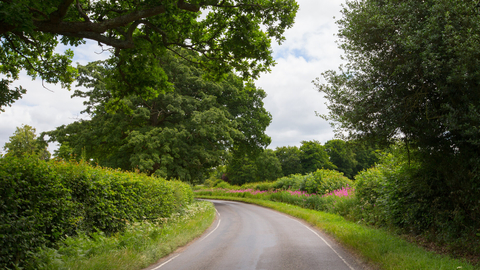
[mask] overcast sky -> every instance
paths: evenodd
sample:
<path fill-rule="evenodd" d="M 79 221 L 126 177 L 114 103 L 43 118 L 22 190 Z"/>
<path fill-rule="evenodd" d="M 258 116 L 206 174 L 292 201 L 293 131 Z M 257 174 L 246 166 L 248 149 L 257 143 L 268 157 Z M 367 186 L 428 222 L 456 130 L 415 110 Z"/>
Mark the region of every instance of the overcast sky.
<path fill-rule="evenodd" d="M 266 109 L 272 114 L 273 120 L 266 132 L 272 139 L 272 143 L 268 148 L 274 149 L 280 146 L 299 146 L 301 141 L 317 140 L 323 143 L 333 138 L 334 134 L 329 124 L 324 120 L 316 116 L 315 112 L 323 114 L 327 112 L 323 95 L 317 92 L 311 82 L 323 72 L 330 69 L 337 69 L 341 62 L 340 56 L 342 52 L 337 46 L 335 34 L 338 28 L 333 17 L 340 19 L 341 5 L 345 0 L 297 0 L 300 6 L 294 26 L 285 33 L 286 40 L 281 45 L 273 44 L 274 57 L 277 63 L 272 69 L 271 73 L 264 74 L 257 80 L 256 85 L 266 91 L 268 95 L 264 101 Z M 15 129 L 23 124 L 34 126 L 38 134 L 44 131 L 52 130 L 61 125 L 68 124 L 80 118 L 87 118 L 79 113 L 84 107 L 82 98 L 70 98 L 73 91 L 68 91 L 56 85 L 45 85 L 48 89 L 43 88 L 41 80 L 33 81 L 23 73 L 18 83 L 28 90 L 22 99 L 14 103 L 12 107 L 6 107 L 4 112 L 0 112 L 0 154 L 4 145 L 14 133 Z M 108 53 L 101 53 L 102 49 L 94 42 L 90 42 L 75 49 L 74 62 L 85 64 L 94 60 L 102 60 L 108 58 Z M 56 145 L 50 145 L 49 150 L 55 149 Z"/>

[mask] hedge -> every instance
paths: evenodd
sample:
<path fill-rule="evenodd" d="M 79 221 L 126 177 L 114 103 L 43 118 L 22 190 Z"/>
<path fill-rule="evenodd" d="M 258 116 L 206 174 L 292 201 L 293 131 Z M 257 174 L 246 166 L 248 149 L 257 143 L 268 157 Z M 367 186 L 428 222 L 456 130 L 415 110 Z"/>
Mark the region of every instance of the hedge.
<path fill-rule="evenodd" d="M 144 175 L 91 166 L 85 163 L 72 163 L 56 161 L 45 162 L 33 157 L 18 158 L 14 157 L 0 158 L 0 268 L 12 268 L 16 265 L 21 267 L 24 261 L 38 248 L 44 246 L 54 246 L 56 242 L 65 237 L 76 235 L 78 232 L 89 233 L 100 231 L 110 234 L 122 231 L 127 223 L 144 220 L 157 221 L 168 216 L 193 201 L 193 192 L 187 184 L 176 181 L 169 181 Z"/>

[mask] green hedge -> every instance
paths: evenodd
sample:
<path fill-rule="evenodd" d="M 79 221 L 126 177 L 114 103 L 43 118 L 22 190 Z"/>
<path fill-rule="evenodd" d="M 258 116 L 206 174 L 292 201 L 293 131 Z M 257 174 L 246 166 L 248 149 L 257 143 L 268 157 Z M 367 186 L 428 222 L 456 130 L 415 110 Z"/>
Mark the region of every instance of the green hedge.
<path fill-rule="evenodd" d="M 189 185 L 176 181 L 168 181 L 139 174 L 122 172 L 98 167 L 92 167 L 85 163 L 49 162 L 41 161 L 33 157 L 18 158 L 12 157 L 0 158 L 0 268 L 12 268 L 16 265 L 21 266 L 23 261 L 40 246 L 53 246 L 58 240 L 81 232 L 88 233 L 99 231 L 109 234 L 122 231 L 128 222 L 144 220 L 157 220 L 170 214 L 193 201 L 193 194 Z"/>
<path fill-rule="evenodd" d="M 322 195 L 348 186 L 353 186 L 353 181 L 344 176 L 343 173 L 337 171 L 324 169 L 320 169 L 315 172 L 304 175 L 295 174 L 289 176 L 283 177 L 274 182 L 273 188 L 277 189 L 294 190 L 298 190 L 313 194 L 314 193 Z"/>

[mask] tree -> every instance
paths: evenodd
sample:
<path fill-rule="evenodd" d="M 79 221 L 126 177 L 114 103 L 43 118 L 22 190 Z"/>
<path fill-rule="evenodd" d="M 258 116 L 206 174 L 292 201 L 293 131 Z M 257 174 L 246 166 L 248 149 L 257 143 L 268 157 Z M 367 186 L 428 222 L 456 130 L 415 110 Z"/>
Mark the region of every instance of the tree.
<path fill-rule="evenodd" d="M 80 75 L 79 80 L 80 84 L 89 88 L 86 92 L 76 91 L 74 95 L 87 98 L 85 112 L 91 116 L 91 120 L 84 120 L 75 122 L 44 134 L 50 136 L 50 141 L 56 141 L 66 146 L 67 153 L 73 152 L 78 158 L 82 154 L 100 165 L 127 170 L 137 169 L 148 174 L 154 174 L 169 179 L 176 178 L 184 181 L 201 182 L 211 169 L 222 164 L 226 156 L 226 151 L 233 148 L 261 149 L 270 143 L 270 138 L 263 133 L 271 120 L 271 116 L 263 107 L 264 91 L 256 88 L 252 83 L 245 83 L 237 76 L 229 73 L 222 81 L 214 82 L 203 79 L 205 72 L 184 58 L 195 57 L 194 53 L 184 51 L 182 57 L 168 53 L 159 58 L 168 80 L 162 87 L 169 88 L 156 98 L 147 100 L 136 95 L 132 95 L 119 101 L 115 110 L 108 107 L 113 99 L 108 82 L 111 69 L 102 62 L 91 63 L 79 69 Z M 149 80 L 147 75 L 138 81 Z M 256 119 L 248 119 L 252 115 Z"/>
<path fill-rule="evenodd" d="M 458 150 L 469 152 L 479 152 L 480 138 L 476 124 L 480 118 L 480 73 L 478 69 L 480 62 L 480 16 L 475 7 L 476 1 L 374 1 L 349 1 L 343 12 L 344 18 L 338 21 L 340 28 L 339 34 L 348 64 L 340 73 L 329 71 L 323 74 L 328 84 L 321 84 L 320 79 L 316 81 L 319 90 L 324 93 L 329 101 L 330 114 L 326 118 L 334 122 L 339 130 L 347 132 L 353 137 L 373 137 L 385 142 L 391 141 L 399 138 L 410 144 L 434 151 L 444 151 L 452 153 Z"/>
<path fill-rule="evenodd" d="M 302 173 L 302 169 L 301 158 L 302 153 L 297 146 L 284 146 L 282 147 L 277 147 L 275 151 L 276 156 L 280 162 L 283 176 L 287 176 L 293 174 L 297 174 Z"/>
<path fill-rule="evenodd" d="M 348 143 L 342 140 L 338 139 L 333 139 L 335 140 L 330 140 L 325 143 L 324 147 L 329 156 L 329 160 L 336 166 L 338 171 L 342 172 L 348 178 L 352 179 L 356 172 L 357 163 L 355 154 L 351 148 L 349 147 Z"/>
<path fill-rule="evenodd" d="M 154 59 L 168 50 L 175 52 L 180 48 L 191 50 L 201 54 L 204 58 L 196 58 L 196 63 L 209 70 L 211 75 L 217 77 L 236 69 L 245 78 L 255 78 L 261 72 L 267 71 L 274 63 L 271 53 L 271 38 L 275 39 L 280 43 L 284 38 L 282 33 L 293 24 L 298 6 L 294 0 L 223 0 L 194 1 L 176 0 L 159 1 L 155 0 L 133 0 L 129 1 L 109 0 L 48 0 L 44 1 L 30 0 L 1 0 L 0 5 L 0 30 L 1 50 L 0 54 L 1 74 L 6 76 L 0 83 L 0 108 L 11 104 L 25 93 L 25 89 L 21 88 L 10 89 L 9 84 L 18 78 L 20 70 L 25 69 L 30 77 L 38 77 L 49 83 L 61 83 L 63 87 L 69 87 L 77 75 L 77 70 L 70 64 L 74 51 L 68 50 L 62 54 L 56 53 L 55 49 L 59 43 L 72 46 L 79 46 L 87 40 L 93 40 L 107 47 L 113 53 L 110 59 L 111 65 L 116 67 L 115 73 L 122 84 L 129 84 L 129 78 L 123 76 L 137 67 L 143 67 L 146 72 L 162 73 L 162 67 Z M 112 92 L 121 98 L 132 93 L 140 93 L 156 97 L 158 93 L 152 92 L 151 86 L 122 88 L 125 92 Z"/>
<path fill-rule="evenodd" d="M 231 184 L 237 185 L 241 185 L 245 183 L 271 181 L 273 181 L 282 176 L 282 170 L 281 165 L 273 150 L 269 149 L 266 149 L 257 155 L 248 155 L 244 153 L 235 153 L 235 155 L 230 155 L 226 168 L 228 180 Z"/>
<path fill-rule="evenodd" d="M 429 209 L 429 215 L 419 213 L 430 225 L 434 220 L 439 228 L 455 219 L 455 224 L 462 224 L 462 229 L 479 227 L 480 221 L 480 203 L 477 199 L 480 195 L 480 130 L 478 125 L 480 117 L 480 15 L 476 0 L 451 0 L 427 1 L 361 0 L 347 2 L 342 19 L 338 21 L 340 28 L 339 34 L 348 64 L 338 72 L 328 71 L 323 74 L 326 84 L 317 79 L 316 84 L 319 90 L 325 94 L 330 112 L 325 118 L 333 121 L 339 132 L 346 134 L 351 138 L 366 138 L 388 143 L 400 140 L 405 143 L 408 160 L 415 159 L 422 165 L 408 186 L 417 202 L 425 202 L 424 209 Z"/>
<path fill-rule="evenodd" d="M 356 176 L 360 172 L 368 169 L 374 166 L 379 160 L 379 153 L 386 150 L 365 141 L 359 141 L 351 140 L 347 142 L 347 146 L 353 153 L 355 157 L 355 163 L 356 165 L 353 172 L 353 176 Z"/>
<path fill-rule="evenodd" d="M 282 168 L 280 162 L 276 156 L 274 151 L 270 149 L 265 149 L 257 158 L 255 162 L 257 169 L 257 173 L 256 177 L 257 182 L 268 181 L 273 181 L 282 176 Z"/>
<path fill-rule="evenodd" d="M 329 160 L 329 156 L 320 142 L 313 140 L 315 141 L 302 141 L 300 147 L 301 155 L 302 173 L 305 174 L 316 171 L 318 169 L 337 169 L 337 167 Z"/>
<path fill-rule="evenodd" d="M 4 146 L 4 150 L 7 151 L 6 156 L 13 155 L 11 156 L 21 157 L 25 155 L 35 155 L 42 159 L 47 160 L 50 158 L 50 154 L 47 149 L 47 144 L 40 140 L 38 140 L 35 133 L 36 129 L 28 125 L 22 125 L 21 127 L 17 127 L 12 137 L 10 137 L 9 142 L 6 142 Z"/>

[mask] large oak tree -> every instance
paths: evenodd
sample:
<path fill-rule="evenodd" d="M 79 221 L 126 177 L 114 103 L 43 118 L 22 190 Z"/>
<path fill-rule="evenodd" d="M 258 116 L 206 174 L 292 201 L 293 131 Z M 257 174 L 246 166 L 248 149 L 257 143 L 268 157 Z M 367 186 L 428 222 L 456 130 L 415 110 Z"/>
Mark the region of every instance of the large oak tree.
<path fill-rule="evenodd" d="M 263 99 L 266 95 L 264 91 L 255 87 L 252 83 L 246 83 L 232 72 L 216 83 L 203 79 L 204 71 L 184 59 L 196 54 L 183 51 L 182 57 L 169 53 L 159 58 L 168 80 L 164 86 L 169 88 L 154 99 L 145 99 L 136 95 L 131 95 L 115 103 L 115 113 L 110 105 L 113 98 L 107 82 L 113 68 L 101 62 L 95 62 L 79 68 L 80 74 L 79 81 L 82 86 L 88 87 L 87 91 L 76 91 L 74 95 L 87 98 L 85 111 L 92 119 L 78 121 L 44 134 L 49 136 L 48 140 L 58 142 L 62 145 L 56 155 L 66 159 L 72 154 L 77 158 L 83 158 L 104 166 L 129 170 L 137 169 L 148 174 L 153 174 L 169 179 L 176 178 L 183 181 L 196 182 L 202 181 L 210 169 L 224 163 L 228 150 L 235 149 L 245 154 L 258 153 L 270 143 L 270 138 L 264 133 L 271 120 L 271 116 L 263 107 Z M 144 76 L 142 80 L 148 80 L 148 76 Z"/>
<path fill-rule="evenodd" d="M 79 0 L 0 0 L 0 73 L 5 76 L 0 82 L 0 108 L 11 104 L 27 91 L 21 87 L 12 88 L 10 84 L 19 78 L 19 73 L 23 68 L 32 77 L 38 77 L 49 83 L 60 83 L 65 87 L 69 87 L 77 75 L 77 70 L 70 64 L 74 51 L 68 50 L 64 53 L 56 53 L 55 49 L 60 42 L 66 45 L 79 46 L 87 40 L 94 40 L 113 52 L 110 61 L 116 66 L 118 79 L 129 83 L 128 72 L 141 66 L 146 73 L 155 72 L 162 72 L 162 67 L 153 59 L 169 50 L 176 52 L 181 48 L 194 51 L 204 56 L 197 63 L 208 70 L 214 78 L 233 70 L 245 77 L 255 78 L 260 72 L 267 71 L 274 63 L 271 53 L 271 38 L 280 42 L 284 39 L 283 34 L 286 29 L 292 26 L 298 6 L 294 0 L 204 0 Z M 151 84 L 143 87 L 133 86 L 115 94 L 122 97 L 133 92 L 155 97 L 158 93 L 150 89 Z M 136 58 L 141 58 L 140 63 L 149 63 L 145 67 L 136 64 Z"/>

